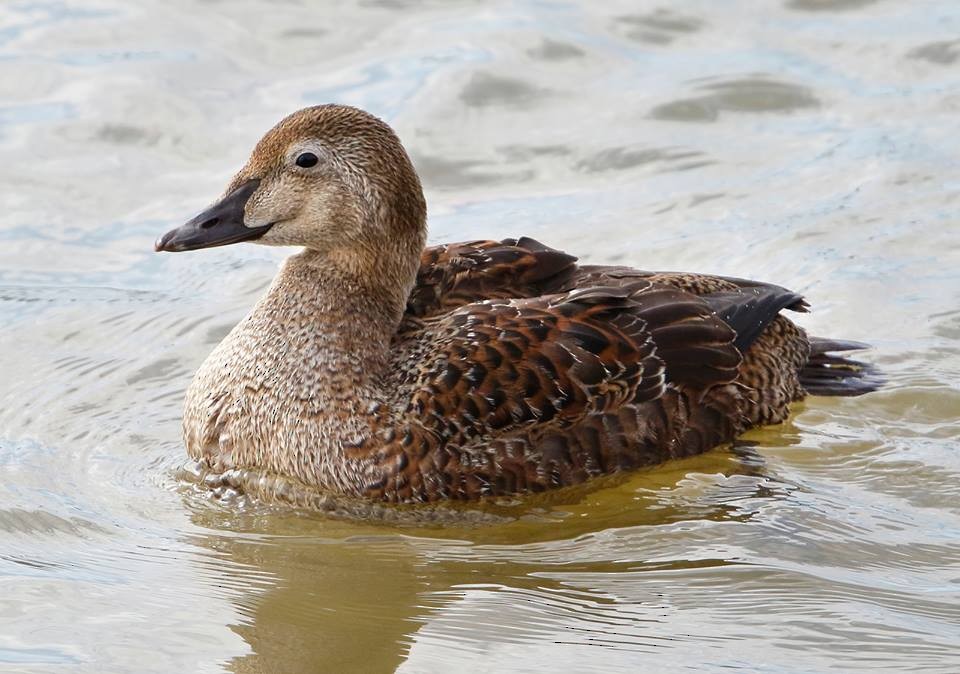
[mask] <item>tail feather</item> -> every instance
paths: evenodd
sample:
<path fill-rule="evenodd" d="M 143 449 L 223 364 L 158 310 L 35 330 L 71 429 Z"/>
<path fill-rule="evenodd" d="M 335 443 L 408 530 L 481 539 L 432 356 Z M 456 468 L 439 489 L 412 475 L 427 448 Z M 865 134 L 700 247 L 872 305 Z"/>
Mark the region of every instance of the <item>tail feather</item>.
<path fill-rule="evenodd" d="M 866 343 L 849 340 L 840 340 L 814 337 L 810 337 L 811 356 L 816 355 L 824 354 L 828 352 L 837 352 L 869 349 L 872 346 Z"/>
<path fill-rule="evenodd" d="M 813 337 L 810 341 L 810 356 L 807 363 L 801 370 L 799 374 L 800 383 L 809 394 L 827 396 L 857 396 L 878 390 L 885 382 L 878 369 L 868 363 L 831 354 L 835 352 L 869 349 L 869 345 L 858 342 L 826 339 Z"/>

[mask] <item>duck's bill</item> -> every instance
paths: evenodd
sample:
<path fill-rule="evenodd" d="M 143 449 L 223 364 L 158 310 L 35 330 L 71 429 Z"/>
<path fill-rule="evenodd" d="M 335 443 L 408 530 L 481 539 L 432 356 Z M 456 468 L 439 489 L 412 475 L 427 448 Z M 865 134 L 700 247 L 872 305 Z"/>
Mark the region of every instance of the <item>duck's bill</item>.
<path fill-rule="evenodd" d="M 246 182 L 223 199 L 198 215 L 185 224 L 166 233 L 155 242 L 156 251 L 178 252 L 226 245 L 261 237 L 272 225 L 251 227 L 244 224 L 244 210 L 246 202 L 259 186 L 259 178 Z"/>

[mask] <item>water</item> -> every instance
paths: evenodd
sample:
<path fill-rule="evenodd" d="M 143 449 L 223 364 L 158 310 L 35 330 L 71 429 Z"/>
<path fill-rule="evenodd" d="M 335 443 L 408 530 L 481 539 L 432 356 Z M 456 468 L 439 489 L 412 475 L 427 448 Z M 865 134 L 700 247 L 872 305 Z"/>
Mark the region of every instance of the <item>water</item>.
<path fill-rule="evenodd" d="M 960 153 L 960 6 L 956 2 L 831 0 L 560 3 L 385 0 L 356 3 L 11 0 L 0 5 L 0 670 L 13 672 L 758 671 L 960 671 Z M 181 255 L 154 255 L 152 240 L 217 197 L 261 133 L 298 106 L 330 100 L 360 105 L 388 119 L 402 136 L 426 182 L 433 241 L 531 235 L 591 262 L 716 272 L 773 281 L 804 292 L 816 310 L 801 320 L 813 333 L 873 342 L 871 357 L 890 377 L 886 390 L 860 399 L 811 399 L 784 425 L 750 433 L 733 447 L 633 475 L 624 482 L 515 506 L 501 524 L 421 526 L 358 522 L 242 503 L 222 504 L 177 479 L 181 396 L 196 366 L 264 289 L 285 252 L 245 245 Z"/>

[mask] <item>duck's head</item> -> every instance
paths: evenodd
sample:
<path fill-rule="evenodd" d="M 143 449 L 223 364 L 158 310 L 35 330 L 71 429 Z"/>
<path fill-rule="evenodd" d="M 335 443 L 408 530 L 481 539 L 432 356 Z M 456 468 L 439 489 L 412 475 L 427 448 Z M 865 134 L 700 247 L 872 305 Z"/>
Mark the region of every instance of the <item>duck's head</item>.
<path fill-rule="evenodd" d="M 164 234 L 155 244 L 156 251 L 178 252 L 248 241 L 264 244 L 302 246 L 362 267 L 381 265 L 385 257 L 418 256 L 425 240 L 426 206 L 418 177 L 397 136 L 387 124 L 360 109 L 337 105 L 324 105 L 301 109 L 282 120 L 259 141 L 247 163 L 232 180 L 219 201 L 183 225 Z"/>

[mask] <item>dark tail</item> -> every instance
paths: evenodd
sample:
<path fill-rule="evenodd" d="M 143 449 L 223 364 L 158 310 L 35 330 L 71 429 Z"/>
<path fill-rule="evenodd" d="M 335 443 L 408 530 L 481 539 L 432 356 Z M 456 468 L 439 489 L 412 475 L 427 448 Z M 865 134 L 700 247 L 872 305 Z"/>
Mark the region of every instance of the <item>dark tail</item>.
<path fill-rule="evenodd" d="M 834 340 L 812 337 L 810 341 L 811 348 L 809 360 L 799 373 L 800 383 L 809 394 L 827 396 L 857 396 L 877 390 L 884 384 L 884 379 L 875 367 L 867 363 L 834 355 L 830 353 L 866 349 L 869 345 L 857 342 Z"/>

